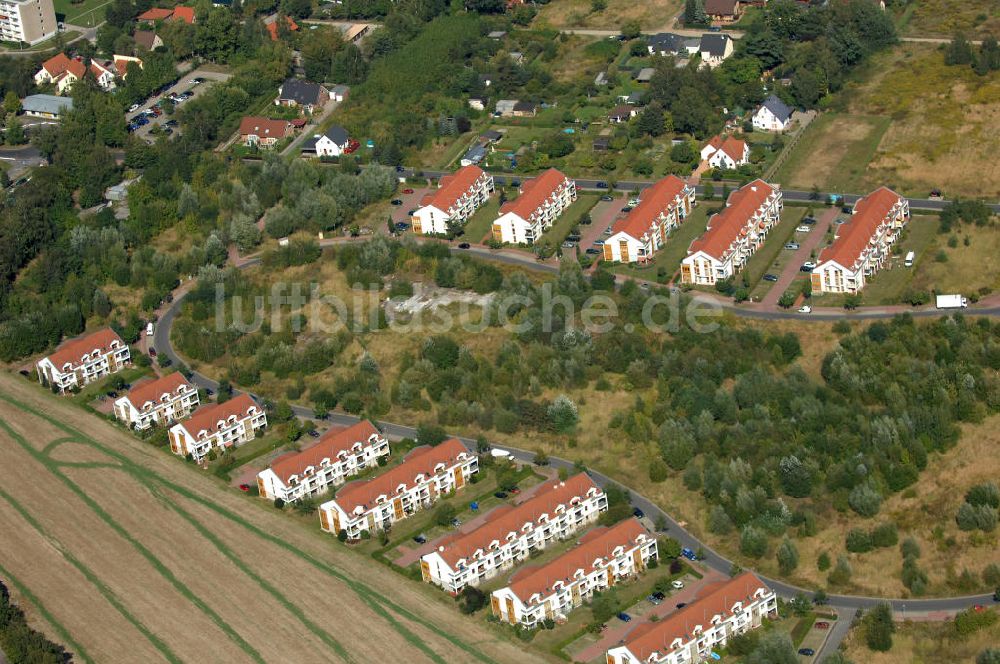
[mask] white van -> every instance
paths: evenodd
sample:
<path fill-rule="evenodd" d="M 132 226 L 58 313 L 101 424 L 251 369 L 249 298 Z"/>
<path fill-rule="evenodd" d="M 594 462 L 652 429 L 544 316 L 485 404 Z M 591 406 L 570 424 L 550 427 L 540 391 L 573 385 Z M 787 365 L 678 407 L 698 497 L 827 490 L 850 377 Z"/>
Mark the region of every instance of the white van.
<path fill-rule="evenodd" d="M 152 322 L 148 322 L 146 328 L 146 336 L 148 337 L 152 337 L 153 335 L 154 329 L 154 325 Z"/>
<path fill-rule="evenodd" d="M 906 255 L 904 261 L 904 267 L 912 267 L 915 257 L 915 252 L 909 251 Z"/>

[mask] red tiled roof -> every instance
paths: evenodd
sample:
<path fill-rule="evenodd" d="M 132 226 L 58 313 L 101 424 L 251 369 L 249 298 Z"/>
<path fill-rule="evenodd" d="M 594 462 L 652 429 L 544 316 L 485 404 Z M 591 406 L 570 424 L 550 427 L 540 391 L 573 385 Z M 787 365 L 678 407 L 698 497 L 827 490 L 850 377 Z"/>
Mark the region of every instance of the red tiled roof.
<path fill-rule="evenodd" d="M 59 53 L 54 56 L 43 63 L 42 66 L 50 76 L 54 78 L 63 73 L 68 69 L 72 61 L 63 53 Z"/>
<path fill-rule="evenodd" d="M 710 626 L 712 617 L 716 615 L 726 616 L 736 602 L 748 603 L 754 601 L 752 593 L 761 588 L 767 588 L 766 584 L 752 572 L 745 572 L 735 578 L 707 585 L 702 588 L 701 597 L 694 602 L 656 622 L 650 622 L 639 626 L 630 633 L 624 645 L 631 653 L 641 661 L 645 661 L 656 652 L 667 653 L 672 651 L 671 644 L 677 637 L 687 642 L 692 638 L 691 630 L 697 625 Z"/>
<path fill-rule="evenodd" d="M 161 396 L 166 393 L 176 396 L 179 387 L 192 387 L 186 378 L 179 372 L 175 372 L 157 379 L 146 381 L 134 387 L 128 392 L 127 397 L 134 407 L 140 410 L 147 401 L 159 403 Z"/>
<path fill-rule="evenodd" d="M 740 235 L 749 219 L 775 190 L 772 186 L 758 179 L 731 193 L 724 210 L 710 218 L 709 225 L 704 234 L 692 242 L 689 249 L 689 255 L 701 251 L 714 258 L 721 260 L 724 253 Z"/>
<path fill-rule="evenodd" d="M 723 144 L 723 140 L 720 135 L 715 135 L 710 139 L 706 145 L 706 147 L 712 147 L 716 151 L 721 148 Z"/>
<path fill-rule="evenodd" d="M 249 409 L 258 406 L 251 397 L 244 393 L 238 395 L 223 403 L 204 406 L 195 411 L 189 418 L 181 423 L 185 430 L 193 437 L 197 438 L 199 431 L 204 430 L 211 434 L 218 432 L 217 424 L 220 420 L 224 421 L 235 415 L 238 420 L 246 416 Z"/>
<path fill-rule="evenodd" d="M 476 550 L 488 551 L 492 541 L 497 540 L 504 544 L 506 535 L 511 532 L 520 532 L 521 527 L 527 523 L 533 523 L 543 514 L 554 515 L 554 511 L 559 504 L 568 506 L 571 499 L 578 496 L 585 496 L 588 490 L 596 487 L 592 479 L 585 473 L 580 473 L 563 481 L 549 482 L 529 499 L 517 506 L 497 509 L 487 516 L 485 522 L 473 531 L 466 533 L 456 533 L 442 540 L 437 551 L 449 565 L 455 566 L 460 559 L 470 560 Z"/>
<path fill-rule="evenodd" d="M 193 7 L 182 6 L 178 6 L 174 8 L 171 18 L 171 20 L 181 20 L 188 24 L 193 24 L 195 20 L 195 11 Z"/>
<path fill-rule="evenodd" d="M 721 150 L 731 157 L 736 162 L 740 162 L 744 157 L 744 153 L 746 146 L 746 142 L 740 139 L 736 139 L 735 137 L 728 137 L 722 145 Z"/>
<path fill-rule="evenodd" d="M 561 582 L 567 585 L 573 581 L 578 570 L 583 570 L 584 574 L 590 574 L 598 568 L 594 563 L 599 559 L 605 563 L 614 559 L 614 550 L 622 546 L 626 551 L 632 548 L 640 535 L 649 533 L 636 518 L 632 517 L 610 528 L 598 527 L 588 532 L 580 541 L 578 545 L 543 566 L 524 568 L 513 578 L 509 588 L 525 604 L 535 593 L 540 593 L 543 597 L 552 593 L 555 582 Z"/>
<path fill-rule="evenodd" d="M 442 463 L 447 467 L 454 465 L 461 454 L 470 454 L 463 444 L 456 438 L 452 438 L 436 446 L 425 446 L 416 448 L 409 453 L 403 463 L 376 477 L 347 484 L 337 492 L 335 502 L 348 514 L 352 514 L 357 507 L 370 508 L 381 494 L 390 497 L 395 495 L 397 487 L 402 484 L 409 488 L 417 475 L 428 477 L 434 474 L 435 467 Z"/>
<path fill-rule="evenodd" d="M 138 16 L 137 19 L 143 21 L 155 21 L 167 19 L 174 13 L 174 10 L 165 8 L 151 8 Z"/>
<path fill-rule="evenodd" d="M 655 219 L 663 212 L 676 205 L 675 200 L 683 191 L 686 185 L 685 181 L 675 175 L 670 175 L 653 184 L 642 192 L 640 203 L 629 212 L 627 216 L 616 221 L 612 228 L 612 234 L 623 232 L 638 240 L 651 229 Z"/>
<path fill-rule="evenodd" d="M 902 197 L 886 187 L 882 187 L 856 202 L 854 212 L 849 221 L 839 227 L 838 236 L 831 245 L 820 252 L 818 262 L 834 261 L 846 268 L 851 268 L 859 258 L 878 227 Z"/>
<path fill-rule="evenodd" d="M 89 335 L 67 341 L 63 344 L 53 353 L 48 358 L 57 369 L 61 370 L 64 364 L 76 365 L 80 363 L 83 355 L 91 352 L 96 349 L 103 354 L 109 352 L 111 343 L 116 340 L 121 348 L 125 346 L 121 338 L 110 328 L 103 328 Z"/>
<path fill-rule="evenodd" d="M 509 201 L 500 208 L 500 214 L 512 212 L 526 220 L 567 180 L 566 176 L 555 168 L 550 168 L 537 177 L 524 182 L 521 188 L 521 194 L 513 201 Z"/>
<path fill-rule="evenodd" d="M 262 117 L 254 116 L 243 117 L 240 124 L 239 130 L 240 136 L 255 135 L 262 138 L 285 138 L 288 122 L 284 120 L 274 120 Z"/>
<path fill-rule="evenodd" d="M 360 442 L 363 447 L 367 445 L 370 437 L 379 433 L 372 423 L 368 421 L 362 421 L 346 429 L 338 431 L 330 430 L 323 434 L 316 444 L 300 452 L 284 456 L 272 463 L 271 469 L 281 481 L 287 483 L 292 475 L 302 476 L 307 467 L 319 468 L 323 459 L 328 459 L 332 462 L 336 462 L 340 451 L 349 452 L 354 444 Z"/>
<path fill-rule="evenodd" d="M 86 71 L 86 67 L 82 60 L 74 58 L 70 60 L 65 70 L 78 79 L 82 79 L 85 75 Z"/>
<path fill-rule="evenodd" d="M 447 212 L 472 186 L 484 173 L 478 166 L 470 165 L 461 168 L 453 174 L 442 177 L 440 181 L 438 190 L 424 196 L 421 202 L 422 206 L 432 205 L 442 211 Z"/>
<path fill-rule="evenodd" d="M 279 37 L 277 20 L 276 19 L 265 25 L 272 41 L 277 41 Z M 286 16 L 285 19 L 288 29 L 293 32 L 299 30 L 299 27 L 295 21 L 290 17 Z"/>

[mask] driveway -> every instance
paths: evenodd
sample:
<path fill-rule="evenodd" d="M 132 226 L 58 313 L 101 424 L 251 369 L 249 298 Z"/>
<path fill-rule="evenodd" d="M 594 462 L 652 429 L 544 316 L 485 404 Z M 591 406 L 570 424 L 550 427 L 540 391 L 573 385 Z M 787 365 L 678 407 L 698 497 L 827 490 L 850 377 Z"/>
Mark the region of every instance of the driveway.
<path fill-rule="evenodd" d="M 424 195 L 425 195 L 435 190 L 427 186 L 420 187 L 407 184 L 401 185 L 394 198 L 402 201 L 401 205 L 392 207 L 391 215 L 394 223 L 410 223 L 410 216 L 409 212 L 414 209 L 420 207 L 420 202 Z M 412 189 L 413 193 L 403 193 L 407 189 Z"/>
<path fill-rule="evenodd" d="M 322 126 L 324 122 L 341 103 L 331 100 L 324 105 L 323 109 L 319 115 L 314 115 L 301 131 L 279 154 L 283 157 L 292 154 L 300 149 L 302 143 L 317 132 L 318 127 Z"/>
<path fill-rule="evenodd" d="M 582 226 L 582 231 L 579 251 L 583 252 L 589 248 L 603 249 L 593 243 L 599 240 L 603 241 L 605 237 L 604 232 L 621 215 L 621 208 L 626 205 L 628 198 L 624 195 L 615 195 L 612 201 L 599 200 L 590 212 L 592 224 L 588 226 Z M 600 258 L 604 254 L 598 254 L 594 258 Z M 594 266 L 598 263 L 595 259 Z"/>
<path fill-rule="evenodd" d="M 162 95 L 154 95 L 141 104 L 140 108 L 133 112 L 126 114 L 126 120 L 130 122 L 159 101 L 173 94 L 178 94 L 189 90 L 194 94 L 193 98 L 197 98 L 203 94 L 215 84 L 229 79 L 231 75 L 227 73 L 201 70 L 196 70 L 182 76 L 180 80 L 172 86 Z M 150 137 L 150 132 L 154 126 L 161 126 L 172 117 L 164 113 L 159 116 L 151 118 L 149 123 L 137 129 L 133 134 L 149 143 L 154 142 Z M 201 78 L 205 81 L 200 84 L 195 84 L 191 81 L 195 78 Z M 182 106 L 188 102 L 183 102 L 178 108 Z M 174 128 L 175 133 L 180 128 Z"/>
<path fill-rule="evenodd" d="M 818 216 L 816 224 L 812 226 L 809 233 L 794 233 L 791 240 L 799 243 L 800 247 L 793 255 L 784 268 L 778 279 L 761 301 L 763 308 L 773 308 L 777 306 L 778 300 L 800 273 L 802 264 L 810 259 L 812 251 L 822 243 L 828 229 L 840 211 L 836 208 L 827 208 Z"/>

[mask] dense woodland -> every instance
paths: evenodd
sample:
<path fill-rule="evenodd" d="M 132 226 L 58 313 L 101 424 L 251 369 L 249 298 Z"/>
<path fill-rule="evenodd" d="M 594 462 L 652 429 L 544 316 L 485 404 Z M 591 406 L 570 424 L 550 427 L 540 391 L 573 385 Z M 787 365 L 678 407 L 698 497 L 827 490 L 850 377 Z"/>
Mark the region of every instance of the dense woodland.
<path fill-rule="evenodd" d="M 7 587 L 0 580 L 0 649 L 11 664 L 67 664 L 72 661 L 72 656 L 63 646 L 53 642 L 28 625 L 24 612 L 12 601 Z"/>

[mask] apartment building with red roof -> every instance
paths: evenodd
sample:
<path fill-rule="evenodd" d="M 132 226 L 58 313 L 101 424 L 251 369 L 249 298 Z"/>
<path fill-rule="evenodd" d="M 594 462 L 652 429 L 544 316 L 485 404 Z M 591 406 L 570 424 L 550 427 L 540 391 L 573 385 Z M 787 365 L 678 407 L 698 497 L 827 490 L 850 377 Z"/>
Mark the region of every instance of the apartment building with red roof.
<path fill-rule="evenodd" d="M 750 150 L 746 141 L 731 136 L 724 138 L 717 134 L 701 149 L 701 159 L 708 162 L 710 167 L 728 170 L 733 170 L 742 165 L 749 163 Z"/>
<path fill-rule="evenodd" d="M 494 222 L 492 228 L 493 239 L 498 242 L 531 245 L 541 237 L 543 232 L 552 226 L 554 222 L 577 198 L 575 182 L 555 168 L 550 168 L 537 177 L 528 180 L 522 183 L 519 196 L 515 200 L 506 202 L 500 209 L 498 218 Z"/>
<path fill-rule="evenodd" d="M 279 457 L 269 467 L 258 474 L 257 481 L 260 497 L 270 500 L 279 498 L 288 503 L 325 492 L 330 487 L 342 484 L 349 478 L 366 469 L 377 467 L 388 458 L 390 451 L 388 440 L 370 421 L 364 420 L 345 429 L 331 429 L 324 433 L 315 444 L 306 449 Z"/>
<path fill-rule="evenodd" d="M 159 378 L 148 380 L 136 385 L 125 395 L 115 400 L 114 413 L 117 418 L 128 426 L 137 430 L 144 430 L 156 424 L 166 424 L 185 417 L 200 404 L 198 390 L 178 371 Z"/>
<path fill-rule="evenodd" d="M 410 451 L 401 464 L 373 478 L 351 482 L 339 489 L 335 498 L 318 507 L 322 530 L 336 534 L 345 531 L 349 539 L 357 539 L 366 531 L 371 534 L 391 527 L 395 522 L 404 519 L 422 509 L 430 508 L 442 495 L 462 489 L 478 471 L 478 457 L 467 449 L 456 437 L 435 446 L 421 446 Z"/>
<path fill-rule="evenodd" d="M 695 190 L 682 179 L 674 175 L 669 175 L 641 192 L 639 204 L 612 225 L 612 233 L 603 244 L 604 260 L 626 263 L 634 262 L 645 263 L 652 260 L 655 254 L 665 243 L 671 232 L 687 218 L 695 204 Z"/>
<path fill-rule="evenodd" d="M 778 185 L 772 185 L 758 179 L 731 193 L 723 210 L 709 218 L 707 230 L 691 243 L 686 257 L 681 261 L 681 282 L 710 286 L 720 280 L 732 278 L 763 244 L 771 228 L 780 221 L 780 214 L 783 207 L 781 190 Z"/>
<path fill-rule="evenodd" d="M 248 116 L 241 119 L 239 133 L 243 144 L 248 147 L 256 147 L 264 149 L 269 149 L 290 134 L 291 128 L 290 124 L 287 120 L 273 119 L 257 116 Z"/>
<path fill-rule="evenodd" d="M 457 594 L 467 585 L 475 586 L 530 556 L 533 551 L 544 549 L 551 542 L 568 538 L 585 525 L 596 520 L 600 513 L 607 510 L 607 496 L 585 472 L 567 479 L 547 482 L 529 499 L 516 506 L 504 505 L 492 511 L 478 528 L 466 533 L 456 533 L 443 539 L 436 549 L 421 558 L 421 571 L 423 580 L 440 586 L 452 594 Z"/>
<path fill-rule="evenodd" d="M 174 425 L 167 431 L 172 452 L 182 456 L 190 454 L 195 461 L 199 463 L 213 450 L 223 450 L 241 445 L 255 438 L 258 432 L 267 425 L 266 413 L 249 395 L 242 393 L 223 403 L 204 406 L 195 411 L 189 418 Z"/>
<path fill-rule="evenodd" d="M 68 389 L 80 388 L 131 365 L 129 346 L 110 328 L 103 328 L 88 335 L 69 340 L 60 345 L 55 352 L 43 358 L 36 363 L 37 372 L 40 383 L 55 386 L 62 394 Z"/>
<path fill-rule="evenodd" d="M 821 251 L 817 260 L 818 264 L 811 274 L 813 292 L 857 293 L 864 287 L 870 277 L 883 267 L 891 255 L 892 247 L 909 218 L 910 214 L 908 200 L 884 186 L 855 202 L 852 216 L 847 222 L 834 227 L 836 234 L 832 243 Z"/>
<path fill-rule="evenodd" d="M 441 177 L 438 190 L 424 196 L 420 207 L 412 214 L 412 226 L 415 233 L 445 235 L 453 228 L 465 224 L 475 211 L 489 199 L 495 188 L 493 177 L 474 164 L 461 168 L 453 174 Z"/>
<path fill-rule="evenodd" d="M 543 566 L 526 566 L 516 572 L 508 585 L 491 593 L 492 614 L 503 622 L 530 628 L 539 626 L 543 621 L 566 617 L 571 611 L 590 599 L 595 592 L 606 590 L 626 579 L 635 578 L 658 554 L 656 540 L 635 517 L 631 517 L 611 527 L 600 526 L 589 531 L 581 538 L 577 546 Z"/>
<path fill-rule="evenodd" d="M 607 650 L 606 664 L 691 664 L 710 660 L 713 650 L 722 648 L 733 636 L 746 633 L 761 626 L 764 620 L 776 618 L 778 614 L 776 593 L 752 572 L 745 572 L 734 578 L 704 586 L 697 600 L 655 622 L 649 622 L 639 625 L 628 634 L 624 644 Z"/>
<path fill-rule="evenodd" d="M 169 21 L 182 21 L 188 24 L 193 24 L 195 21 L 195 11 L 193 7 L 183 6 L 177 6 L 173 8 L 152 8 L 144 12 L 137 17 L 137 21 L 146 22 Z"/>

